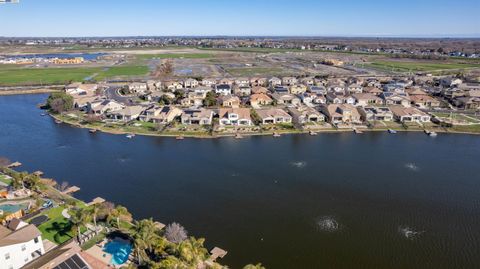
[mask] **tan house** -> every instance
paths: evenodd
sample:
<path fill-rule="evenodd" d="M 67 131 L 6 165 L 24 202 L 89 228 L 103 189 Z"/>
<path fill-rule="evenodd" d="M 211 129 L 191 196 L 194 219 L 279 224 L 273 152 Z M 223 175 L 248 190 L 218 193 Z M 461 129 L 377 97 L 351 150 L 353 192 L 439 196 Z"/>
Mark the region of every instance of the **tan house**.
<path fill-rule="evenodd" d="M 201 83 L 202 86 L 211 87 L 215 86 L 217 82 L 217 80 L 212 78 L 206 78 L 202 80 Z"/>
<path fill-rule="evenodd" d="M 347 104 L 331 104 L 321 107 L 322 111 L 327 117 L 329 121 L 333 124 L 362 124 L 361 116 L 358 110 L 355 106 Z"/>
<path fill-rule="evenodd" d="M 183 88 L 183 84 L 177 81 L 165 81 L 164 84 L 165 89 L 172 91 L 178 90 Z"/>
<path fill-rule="evenodd" d="M 364 93 L 369 93 L 374 95 L 379 96 L 383 93 L 383 90 L 377 87 L 365 87 L 363 90 Z"/>
<path fill-rule="evenodd" d="M 139 106 L 128 106 L 120 110 L 109 112 L 107 115 L 108 118 L 117 121 L 129 122 L 130 121 L 137 120 L 142 113 L 145 109 L 145 107 Z"/>
<path fill-rule="evenodd" d="M 268 84 L 272 87 L 275 87 L 280 85 L 282 84 L 282 80 L 281 79 L 276 77 L 271 77 L 273 78 L 270 78 L 268 82 L 270 83 Z"/>
<path fill-rule="evenodd" d="M 285 94 L 278 93 L 274 93 L 273 92 L 272 97 L 276 102 L 277 104 L 288 105 L 299 106 L 301 103 L 301 99 L 296 96 L 292 94 L 287 93 Z"/>
<path fill-rule="evenodd" d="M 394 117 L 394 119 L 400 122 L 422 122 L 420 123 L 430 122 L 431 118 L 432 117 L 428 114 L 419 110 L 419 109 L 412 107 L 405 107 L 397 105 L 395 106 L 391 106 L 390 109 L 393 113 Z"/>
<path fill-rule="evenodd" d="M 393 119 L 393 114 L 389 108 L 387 107 L 363 107 L 358 109 L 362 117 L 363 122 L 364 121 L 392 121 Z"/>
<path fill-rule="evenodd" d="M 199 83 L 196 79 L 190 78 L 183 80 L 183 87 L 186 88 L 194 88 L 198 86 L 199 84 Z"/>
<path fill-rule="evenodd" d="M 96 115 L 100 115 L 121 110 L 125 107 L 124 105 L 113 100 L 106 99 L 108 100 L 100 100 L 89 103 L 88 104 L 88 111 L 89 111 Z"/>
<path fill-rule="evenodd" d="M 250 84 L 250 80 L 247 78 L 239 78 L 235 79 L 235 84 L 239 86 L 249 86 Z"/>
<path fill-rule="evenodd" d="M 355 93 L 351 95 L 355 100 L 355 105 L 360 106 L 375 105 L 379 105 L 383 104 L 383 99 L 382 99 L 379 97 L 370 93 Z"/>
<path fill-rule="evenodd" d="M 234 94 L 238 96 L 250 96 L 252 92 L 252 90 L 250 86 L 235 86 L 234 89 Z"/>
<path fill-rule="evenodd" d="M 240 106 L 240 101 L 239 97 L 231 95 L 223 95 L 219 97 L 219 100 L 222 107 L 239 108 Z"/>
<path fill-rule="evenodd" d="M 251 126 L 252 122 L 250 114 L 250 109 L 248 108 L 221 108 L 219 111 L 219 125 L 222 126 Z"/>
<path fill-rule="evenodd" d="M 165 106 L 161 107 L 155 106 L 144 111 L 144 113 L 140 116 L 140 120 L 150 122 L 161 124 L 167 124 L 173 121 L 177 118 L 181 116 L 183 112 L 182 110 L 174 106 Z"/>
<path fill-rule="evenodd" d="M 222 78 L 217 84 L 224 84 L 232 86 L 234 84 L 234 80 L 226 78 Z"/>
<path fill-rule="evenodd" d="M 73 96 L 92 96 L 96 94 L 96 90 L 98 89 L 98 85 L 96 84 L 87 84 L 77 83 L 73 83 L 68 85 L 65 87 L 65 92 Z"/>
<path fill-rule="evenodd" d="M 133 93 L 138 93 L 142 94 L 146 93 L 147 89 L 147 84 L 145 83 L 136 82 L 128 84 L 128 90 Z"/>
<path fill-rule="evenodd" d="M 480 97 L 460 97 L 454 99 L 454 103 L 457 107 L 465 109 L 477 110 L 480 109 Z"/>
<path fill-rule="evenodd" d="M 201 109 L 190 109 L 184 110 L 181 116 L 181 120 L 182 124 L 189 125 L 208 125 L 212 124 L 212 121 L 214 113 L 212 110 L 200 108 Z"/>
<path fill-rule="evenodd" d="M 252 94 L 250 97 L 250 104 L 255 107 L 265 106 L 267 105 L 271 105 L 273 102 L 272 98 L 267 95 L 262 93 L 257 93 L 259 94 Z"/>
<path fill-rule="evenodd" d="M 406 93 L 390 92 L 383 92 L 381 96 L 384 100 L 384 104 L 389 105 L 401 105 L 405 107 L 410 107 L 411 105 L 411 101 L 409 97 Z"/>
<path fill-rule="evenodd" d="M 187 107 L 192 106 L 199 107 L 203 105 L 203 101 L 206 97 L 206 93 L 198 92 L 189 92 L 186 97 L 180 100 L 180 104 L 183 106 Z"/>
<path fill-rule="evenodd" d="M 440 101 L 428 95 L 410 95 L 410 99 L 412 103 L 413 104 L 418 107 L 421 108 L 431 108 L 440 107 Z"/>
<path fill-rule="evenodd" d="M 266 94 L 270 91 L 266 88 L 261 86 L 256 86 L 254 87 L 253 87 L 251 92 L 253 93 L 251 94 L 257 94 L 261 93 Z"/>
<path fill-rule="evenodd" d="M 295 94 L 296 95 L 301 94 L 307 91 L 307 86 L 300 84 L 296 85 L 290 86 L 289 91 L 291 94 Z"/>
<path fill-rule="evenodd" d="M 287 109 L 292 116 L 294 124 L 295 123 L 300 124 L 304 124 L 313 122 L 317 123 L 321 122 L 325 122 L 325 116 L 321 113 L 315 109 L 310 107 L 304 106 L 299 107 L 295 108 L 291 107 Z"/>
<path fill-rule="evenodd" d="M 260 118 L 262 122 L 262 124 L 275 124 L 286 123 L 290 123 L 292 122 L 292 118 L 288 113 L 281 109 L 277 108 L 270 108 L 268 109 L 261 109 L 255 110 L 257 114 Z"/>
<path fill-rule="evenodd" d="M 250 79 L 250 84 L 252 87 L 259 86 L 266 86 L 268 81 L 266 78 L 256 77 L 254 77 Z"/>
<path fill-rule="evenodd" d="M 294 77 L 283 77 L 282 80 L 282 85 L 288 86 L 292 86 L 296 84 L 297 84 L 297 79 Z"/>

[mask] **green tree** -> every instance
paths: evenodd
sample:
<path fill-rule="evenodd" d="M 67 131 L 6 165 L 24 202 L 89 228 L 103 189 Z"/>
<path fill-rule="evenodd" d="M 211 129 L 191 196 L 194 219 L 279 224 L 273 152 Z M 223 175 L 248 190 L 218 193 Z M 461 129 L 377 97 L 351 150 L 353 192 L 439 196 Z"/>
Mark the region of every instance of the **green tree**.
<path fill-rule="evenodd" d="M 215 106 L 217 101 L 216 98 L 215 93 L 213 91 L 209 91 L 208 93 L 207 91 L 206 97 L 203 102 L 204 105 L 208 107 Z"/>
<path fill-rule="evenodd" d="M 47 108 L 56 113 L 59 113 L 70 110 L 73 108 L 73 97 L 63 92 L 54 92 L 48 97 L 47 102 Z"/>
<path fill-rule="evenodd" d="M 249 264 L 243 267 L 243 269 L 267 269 L 260 263 L 259 263 L 255 265 L 251 264 Z"/>
<path fill-rule="evenodd" d="M 133 229 L 130 230 L 129 233 L 133 241 L 134 254 L 139 264 L 142 265 L 150 261 L 146 251 L 151 252 L 154 243 L 158 239 L 159 235 L 158 235 L 156 226 L 152 219 L 143 219 L 145 220 L 135 221 L 134 224 Z"/>
<path fill-rule="evenodd" d="M 201 238 L 197 239 L 191 236 L 189 239 L 182 242 L 178 245 L 177 249 L 179 258 L 184 261 L 189 265 L 196 266 L 207 258 L 208 250 L 204 247 L 204 243 L 205 239 Z"/>
<path fill-rule="evenodd" d="M 109 219 L 110 221 L 112 217 L 113 218 L 116 220 L 116 225 L 119 230 L 120 228 L 120 220 L 126 221 L 130 221 L 132 220 L 132 216 L 128 209 L 122 206 L 116 206 L 111 212 L 110 216 L 109 214 Z"/>
<path fill-rule="evenodd" d="M 81 242 L 81 227 L 84 226 L 90 222 L 91 216 L 90 212 L 86 209 L 80 208 L 76 208 L 78 209 L 74 209 L 74 211 L 70 219 L 73 225 L 72 228 L 76 228 L 76 233 L 78 242 Z"/>

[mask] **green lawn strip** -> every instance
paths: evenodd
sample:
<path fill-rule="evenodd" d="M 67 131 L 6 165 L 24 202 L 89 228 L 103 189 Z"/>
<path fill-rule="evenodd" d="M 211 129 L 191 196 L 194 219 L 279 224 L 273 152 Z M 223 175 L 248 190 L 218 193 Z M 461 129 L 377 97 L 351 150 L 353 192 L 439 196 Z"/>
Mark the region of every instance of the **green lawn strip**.
<path fill-rule="evenodd" d="M 73 237 L 72 228 L 72 223 L 67 219 L 63 217 L 61 213 L 65 207 L 60 206 L 51 209 L 45 212 L 49 219 L 48 221 L 42 224 L 38 227 L 42 234 L 43 238 L 55 243 L 60 244 L 72 238 Z"/>
<path fill-rule="evenodd" d="M 480 124 L 477 124 L 473 125 L 456 125 L 448 129 L 450 130 L 460 132 L 467 132 L 476 133 L 480 133 Z"/>
<path fill-rule="evenodd" d="M 6 175 L 0 174 L 0 181 L 8 185 L 10 185 L 12 183 L 12 179 L 7 177 Z"/>
<path fill-rule="evenodd" d="M 100 233 L 82 245 L 81 246 L 82 250 L 86 250 L 89 249 L 96 244 L 101 241 L 106 237 L 106 233 L 102 232 Z"/>
<path fill-rule="evenodd" d="M 101 72 L 102 68 L 98 67 L 76 67 L 74 68 L 33 68 L 11 69 L 0 69 L 0 85 L 16 85 L 23 84 L 21 85 L 32 84 L 56 84 L 67 83 L 71 81 L 81 81 L 95 73 Z"/>

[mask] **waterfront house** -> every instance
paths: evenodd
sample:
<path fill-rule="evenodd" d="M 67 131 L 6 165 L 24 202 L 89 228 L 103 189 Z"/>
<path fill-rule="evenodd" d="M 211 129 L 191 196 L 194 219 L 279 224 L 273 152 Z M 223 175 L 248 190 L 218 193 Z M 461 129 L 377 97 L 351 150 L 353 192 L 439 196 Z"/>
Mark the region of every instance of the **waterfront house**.
<path fill-rule="evenodd" d="M 383 99 L 375 95 L 368 93 L 356 93 L 352 94 L 352 96 L 355 100 L 355 105 L 360 106 L 375 105 L 379 105 L 383 104 Z"/>
<path fill-rule="evenodd" d="M 374 107 L 366 106 L 368 107 L 363 107 L 358 109 L 362 117 L 363 122 L 364 121 L 392 121 L 393 119 L 393 114 L 389 108 L 387 107 Z"/>
<path fill-rule="evenodd" d="M 88 110 L 88 104 L 91 103 L 99 101 L 104 100 L 102 97 L 96 96 L 89 96 L 77 95 L 73 95 L 73 107 L 82 110 Z"/>
<path fill-rule="evenodd" d="M 300 84 L 298 85 L 296 85 L 290 86 L 289 91 L 291 94 L 295 94 L 296 95 L 301 94 L 307 91 L 307 86 Z"/>
<path fill-rule="evenodd" d="M 362 123 L 360 114 L 355 106 L 348 104 L 330 104 L 321 107 L 321 111 L 326 115 L 329 121 L 333 124 L 360 124 Z"/>
<path fill-rule="evenodd" d="M 266 94 L 270 91 L 266 88 L 261 86 L 256 86 L 252 88 L 251 93 L 253 94 L 257 94 L 261 93 Z"/>
<path fill-rule="evenodd" d="M 217 84 L 219 85 L 215 85 L 215 93 L 221 95 L 228 95 L 232 94 L 232 86 L 228 84 Z"/>
<path fill-rule="evenodd" d="M 81 96 L 91 96 L 95 95 L 98 88 L 98 84 L 87 84 L 77 83 L 73 83 L 65 87 L 65 91 L 67 94 Z"/>
<path fill-rule="evenodd" d="M 99 100 L 91 102 L 88 103 L 87 108 L 88 106 L 88 111 L 91 112 L 96 115 L 101 115 L 105 114 L 109 112 L 113 112 L 121 110 L 125 107 L 124 105 L 113 100 L 107 99 L 105 100 Z"/>
<path fill-rule="evenodd" d="M 205 78 L 201 81 L 201 85 L 203 86 L 210 87 L 214 87 L 212 86 L 216 85 L 217 81 L 216 79 L 210 78 Z"/>
<path fill-rule="evenodd" d="M 272 98 L 267 95 L 262 93 L 257 93 L 259 94 L 252 94 L 250 97 L 250 103 L 252 107 L 257 107 L 271 105 L 273 102 Z"/>
<path fill-rule="evenodd" d="M 467 96 L 463 97 L 459 97 L 454 99 L 454 102 L 455 106 L 456 106 L 463 109 L 472 110 L 479 110 L 480 108 L 480 97 L 470 97 Z"/>
<path fill-rule="evenodd" d="M 298 107 L 291 107 L 287 109 L 292 117 L 293 122 L 298 124 L 315 123 L 325 122 L 325 116 L 321 113 L 315 109 L 307 106 L 302 106 Z"/>
<path fill-rule="evenodd" d="M 220 109 L 219 110 L 219 125 L 222 126 L 251 126 L 252 122 L 250 114 L 250 109 L 248 108 L 222 108 Z"/>
<path fill-rule="evenodd" d="M 129 92 L 134 93 L 141 94 L 145 94 L 147 90 L 147 84 L 145 83 L 136 82 L 128 84 L 128 88 Z"/>
<path fill-rule="evenodd" d="M 292 86 L 296 84 L 297 84 L 297 79 L 294 77 L 284 77 L 282 78 L 282 82 L 281 84 L 285 86 Z"/>
<path fill-rule="evenodd" d="M 120 110 L 118 110 L 107 113 L 107 117 L 112 120 L 117 121 L 127 122 L 135 120 L 137 120 L 142 113 L 145 109 L 145 107 L 141 106 L 127 106 Z"/>
<path fill-rule="evenodd" d="M 278 93 L 274 93 L 273 92 L 272 97 L 276 102 L 278 104 L 283 105 L 287 105 L 298 106 L 301 104 L 301 100 L 296 96 L 292 94 L 287 93 L 283 94 Z"/>
<path fill-rule="evenodd" d="M 406 93 L 392 92 L 383 92 L 381 95 L 382 99 L 384 99 L 384 103 L 387 105 L 401 105 L 405 107 L 409 107 L 411 103 L 410 99 Z"/>
<path fill-rule="evenodd" d="M 234 89 L 234 94 L 238 96 L 250 96 L 252 92 L 252 88 L 249 86 L 235 86 Z"/>
<path fill-rule="evenodd" d="M 405 107 L 398 105 L 393 105 L 395 106 L 390 106 L 390 110 L 391 110 L 394 116 L 394 119 L 398 121 L 403 123 L 408 122 L 419 122 L 423 123 L 428 122 L 432 119 L 431 118 L 427 113 L 423 112 L 418 109 L 414 107 Z"/>
<path fill-rule="evenodd" d="M 143 121 L 151 122 L 161 124 L 167 124 L 173 121 L 177 118 L 181 116 L 183 112 L 182 110 L 174 106 L 169 105 L 171 106 L 161 106 L 163 107 L 155 106 L 151 107 L 144 111 L 144 112 L 139 118 Z"/>
<path fill-rule="evenodd" d="M 45 253 L 41 233 L 35 225 L 26 223 L 18 219 L 12 219 L 6 227 L 0 225 L 0 268 L 8 268 L 17 269 L 21 268 L 28 263 L 38 258 Z"/>
<path fill-rule="evenodd" d="M 208 125 L 212 124 L 212 121 L 214 113 L 213 111 L 208 109 L 201 108 L 199 109 L 188 109 L 184 110 L 181 116 L 181 120 L 182 124 L 189 125 Z"/>
<path fill-rule="evenodd" d="M 273 78 L 270 78 L 268 82 L 270 83 L 268 84 L 272 87 L 275 87 L 280 85 L 282 84 L 282 80 L 281 79 L 276 77 L 271 77 Z"/>
<path fill-rule="evenodd" d="M 194 88 L 198 86 L 199 84 L 199 83 L 196 79 L 190 78 L 183 80 L 183 87 L 186 88 Z"/>
<path fill-rule="evenodd" d="M 237 108 L 240 106 L 240 101 L 239 97 L 232 95 L 221 95 L 219 98 L 219 102 L 223 108 L 224 107 Z"/>
<path fill-rule="evenodd" d="M 428 95 L 410 95 L 409 97 L 412 103 L 413 104 L 417 107 L 422 108 L 431 108 L 440 107 L 440 101 L 435 98 Z"/>
<path fill-rule="evenodd" d="M 292 118 L 288 113 L 283 110 L 279 108 L 271 108 L 267 109 L 259 109 L 255 110 L 258 116 L 260 117 L 262 124 L 273 124 L 286 123 L 290 123 L 292 122 Z"/>

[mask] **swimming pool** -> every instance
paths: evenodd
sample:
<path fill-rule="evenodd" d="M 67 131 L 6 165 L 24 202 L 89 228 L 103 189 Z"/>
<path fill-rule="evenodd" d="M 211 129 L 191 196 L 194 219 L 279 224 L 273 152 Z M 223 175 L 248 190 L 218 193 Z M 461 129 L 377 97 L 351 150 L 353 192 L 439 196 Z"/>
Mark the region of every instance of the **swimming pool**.
<path fill-rule="evenodd" d="M 24 204 L 2 204 L 4 205 L 0 205 L 0 210 L 4 212 L 14 213 L 20 210 L 21 209 L 25 209 L 26 207 L 26 205 Z"/>
<path fill-rule="evenodd" d="M 111 264 L 115 265 L 119 265 L 123 264 L 127 261 L 130 254 L 132 250 L 132 246 L 128 240 L 124 240 L 120 238 L 116 238 L 112 240 L 105 244 L 103 251 L 112 255 Z"/>

